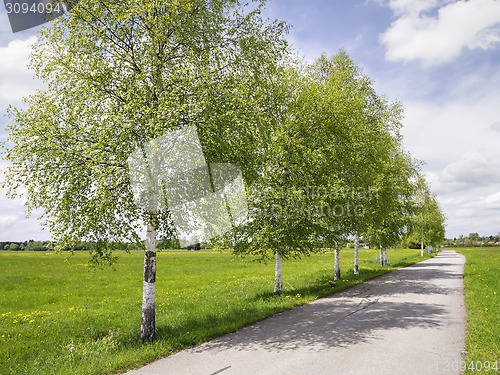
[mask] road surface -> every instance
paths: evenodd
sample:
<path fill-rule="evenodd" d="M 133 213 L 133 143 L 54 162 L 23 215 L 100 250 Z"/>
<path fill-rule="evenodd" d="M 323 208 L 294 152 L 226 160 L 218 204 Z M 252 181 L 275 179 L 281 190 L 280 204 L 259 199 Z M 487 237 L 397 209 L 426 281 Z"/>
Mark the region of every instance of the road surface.
<path fill-rule="evenodd" d="M 466 258 L 453 251 L 444 250 L 436 257 L 384 275 L 336 294 L 278 314 L 211 341 L 177 353 L 130 372 L 126 375 L 180 374 L 215 375 L 316 374 L 413 375 L 460 374 L 460 363 L 464 346 L 466 315 L 463 292 L 463 266 Z"/>

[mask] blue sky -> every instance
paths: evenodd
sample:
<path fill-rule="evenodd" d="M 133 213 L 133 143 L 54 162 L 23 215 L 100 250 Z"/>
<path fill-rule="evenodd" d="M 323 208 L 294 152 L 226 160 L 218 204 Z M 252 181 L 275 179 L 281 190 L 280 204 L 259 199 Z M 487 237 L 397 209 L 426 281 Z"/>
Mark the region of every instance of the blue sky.
<path fill-rule="evenodd" d="M 304 59 L 311 62 L 323 52 L 332 55 L 343 47 L 374 81 L 378 92 L 401 102 L 405 106 L 404 144 L 413 156 L 425 162 L 423 169 L 447 216 L 447 238 L 478 231 L 480 235 L 498 234 L 500 227 L 500 0 L 472 0 L 464 1 L 442 0 L 269 0 L 266 16 L 285 20 L 292 25 L 289 40 Z M 37 28 L 14 34 L 10 30 L 4 6 L 0 3 L 0 113 L 4 113 L 8 104 L 21 105 L 21 98 L 42 85 L 31 78 L 33 74 L 26 67 L 30 44 L 35 40 Z M 0 192 L 0 240 L 49 239 L 50 233 L 42 230 L 35 217 L 26 220 L 22 200 L 9 200 Z M 5 119 L 0 118 L 0 140 L 5 139 Z M 7 165 L 0 161 L 0 169 Z"/>

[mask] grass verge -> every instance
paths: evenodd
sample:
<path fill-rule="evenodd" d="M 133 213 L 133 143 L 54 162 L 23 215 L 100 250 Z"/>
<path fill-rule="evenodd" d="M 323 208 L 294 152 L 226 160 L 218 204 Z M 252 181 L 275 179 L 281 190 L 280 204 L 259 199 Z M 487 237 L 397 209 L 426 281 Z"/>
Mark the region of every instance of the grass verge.
<path fill-rule="evenodd" d="M 0 354 L 1 372 L 8 374 L 111 374 L 139 366 L 178 350 L 200 343 L 276 313 L 331 294 L 396 269 L 421 261 L 420 250 L 389 249 L 389 267 L 381 268 L 376 260 L 377 250 L 362 249 L 359 254 L 360 276 L 354 276 L 352 268 L 353 250 L 342 250 L 342 280 L 333 282 L 333 257 L 331 253 L 315 254 L 309 257 L 284 261 L 283 268 L 285 292 L 281 294 L 273 294 L 274 264 L 257 262 L 252 257 L 236 258 L 228 253 L 166 251 L 158 254 L 157 265 L 156 300 L 157 340 L 144 345 L 140 340 L 139 333 L 141 309 L 143 253 L 139 252 L 121 253 L 115 270 L 90 271 L 87 265 L 88 254 L 78 253 L 69 258 L 64 254 L 20 252 L 0 252 Z"/>
<path fill-rule="evenodd" d="M 500 252 L 500 248 L 470 248 L 463 249 L 453 249 L 467 257 L 464 272 L 465 302 L 468 314 L 467 323 L 467 335 L 465 349 L 467 353 L 465 360 L 465 374 L 474 374 L 478 372 L 500 374 Z"/>

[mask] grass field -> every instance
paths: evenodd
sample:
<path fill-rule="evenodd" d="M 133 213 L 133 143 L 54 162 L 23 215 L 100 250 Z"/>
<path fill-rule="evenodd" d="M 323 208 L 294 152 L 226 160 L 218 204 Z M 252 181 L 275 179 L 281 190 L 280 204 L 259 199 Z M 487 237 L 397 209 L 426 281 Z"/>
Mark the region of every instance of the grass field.
<path fill-rule="evenodd" d="M 88 254 L 78 253 L 68 259 L 68 254 L 20 252 L 0 252 L 0 374 L 110 374 L 144 364 L 178 350 L 207 340 L 278 312 L 330 294 L 394 269 L 420 261 L 420 250 L 388 250 L 389 266 L 381 270 L 375 259 L 378 250 L 364 250 L 360 251 L 360 277 L 354 277 L 352 269 L 353 250 L 342 250 L 342 281 L 333 282 L 333 257 L 331 253 L 319 254 L 299 260 L 286 260 L 283 265 L 285 293 L 278 295 L 273 294 L 274 263 L 261 264 L 252 258 L 236 258 L 228 253 L 166 251 L 157 255 L 156 309 L 157 341 L 143 345 L 139 337 L 141 308 L 143 256 L 141 252 L 121 253 L 115 270 L 90 271 L 86 263 L 89 258 Z M 490 314 L 494 314 L 493 305 L 489 305 Z"/>
<path fill-rule="evenodd" d="M 466 369 L 465 374 L 477 374 L 482 366 L 482 373 L 500 373 L 500 337 L 500 248 L 488 248 L 482 249 L 476 248 L 474 249 L 454 249 L 466 256 L 466 261 L 464 273 L 465 299 L 468 314 L 466 348 L 468 354 L 465 361 Z M 488 362 L 490 366 L 497 361 L 497 370 L 484 371 Z"/>

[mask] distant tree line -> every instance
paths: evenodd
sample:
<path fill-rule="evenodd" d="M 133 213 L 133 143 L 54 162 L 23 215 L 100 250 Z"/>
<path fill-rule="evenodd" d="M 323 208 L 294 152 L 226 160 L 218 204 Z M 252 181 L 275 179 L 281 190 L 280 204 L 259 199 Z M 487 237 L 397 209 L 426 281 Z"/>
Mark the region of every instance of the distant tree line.
<path fill-rule="evenodd" d="M 0 250 L 11 251 L 54 251 L 57 247 L 57 242 L 51 241 L 40 241 L 31 240 L 22 242 L 8 241 L 0 242 Z M 92 242 L 80 242 L 70 246 L 63 247 L 61 250 L 66 251 L 92 251 L 96 249 L 96 244 Z M 157 241 L 157 248 L 161 250 L 172 249 L 182 249 L 177 239 L 172 240 L 168 239 L 161 239 Z M 132 250 L 136 249 L 136 246 L 128 242 L 114 242 L 111 247 L 116 250 Z M 202 248 L 206 248 L 206 245 L 199 243 L 183 248 L 189 250 L 199 250 Z"/>
<path fill-rule="evenodd" d="M 18 242 L 10 241 L 4 242 L 0 242 L 0 250 L 13 251 L 44 251 L 53 250 L 54 246 L 54 243 L 50 241 L 40 241 L 28 240 L 30 241 Z"/>
<path fill-rule="evenodd" d="M 447 247 L 487 247 L 500 246 L 500 233 L 496 234 L 498 235 L 481 236 L 476 232 L 471 234 L 470 232 L 468 236 L 461 235 L 452 239 L 445 239 L 443 245 Z"/>
<path fill-rule="evenodd" d="M 0 242 L 0 250 L 11 251 L 54 251 L 57 247 L 57 242 L 53 241 L 36 241 L 31 239 L 31 240 L 22 242 L 8 241 Z M 75 244 L 73 247 L 65 247 L 59 250 L 68 251 L 73 250 L 78 251 L 87 250 L 91 250 L 95 247 L 94 244 L 83 242 Z M 122 248 L 126 247 L 126 244 L 117 244 L 116 248 Z"/>

